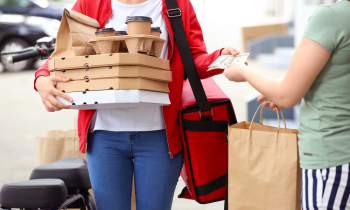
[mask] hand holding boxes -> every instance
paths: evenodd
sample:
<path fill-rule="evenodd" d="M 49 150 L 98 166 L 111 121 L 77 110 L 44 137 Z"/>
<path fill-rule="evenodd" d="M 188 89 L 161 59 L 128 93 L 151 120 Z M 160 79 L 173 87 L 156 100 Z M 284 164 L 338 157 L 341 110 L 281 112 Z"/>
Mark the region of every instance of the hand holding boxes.
<path fill-rule="evenodd" d="M 57 83 L 56 88 L 64 92 L 73 98 L 73 104 L 58 97 L 60 101 L 77 109 L 98 109 L 102 108 L 127 107 L 159 105 L 170 105 L 168 94 L 169 90 L 167 82 L 171 82 L 172 78 L 169 61 L 159 58 L 165 41 L 157 36 L 150 35 L 151 29 L 148 19 L 143 16 L 139 22 L 140 17 L 128 17 L 128 32 L 132 34 L 138 33 L 134 26 L 141 25 L 143 34 L 129 35 L 125 32 L 121 33 L 120 31 L 115 32 L 112 28 L 95 30 L 96 37 L 90 39 L 86 45 L 91 43 L 97 55 L 89 55 L 71 56 L 73 53 L 67 53 L 67 57 L 60 53 L 55 53 L 59 48 L 61 52 L 65 52 L 70 49 L 62 50 L 57 44 L 55 50 L 49 63 L 49 68 L 51 75 L 64 76 L 72 79 L 68 82 L 61 82 Z M 86 16 L 79 14 L 79 20 L 82 21 Z"/>

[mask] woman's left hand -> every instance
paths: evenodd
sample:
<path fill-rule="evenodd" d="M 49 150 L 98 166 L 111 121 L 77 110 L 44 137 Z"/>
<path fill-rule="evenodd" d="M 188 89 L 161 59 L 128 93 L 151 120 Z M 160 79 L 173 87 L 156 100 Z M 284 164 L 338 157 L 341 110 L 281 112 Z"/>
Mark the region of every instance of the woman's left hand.
<path fill-rule="evenodd" d="M 224 72 L 225 77 L 227 77 L 230 81 L 239 82 L 246 82 L 246 80 L 244 76 L 244 73 L 247 71 L 249 71 L 248 67 L 245 64 L 241 63 L 234 63 L 229 65 L 228 65 L 226 70 Z"/>

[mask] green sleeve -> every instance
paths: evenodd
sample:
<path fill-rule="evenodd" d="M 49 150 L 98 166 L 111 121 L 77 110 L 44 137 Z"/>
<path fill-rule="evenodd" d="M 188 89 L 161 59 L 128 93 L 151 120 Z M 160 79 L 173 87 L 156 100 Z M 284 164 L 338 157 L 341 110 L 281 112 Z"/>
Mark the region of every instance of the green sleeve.
<path fill-rule="evenodd" d="M 344 29 L 340 20 L 338 16 L 332 9 L 327 6 L 320 6 L 313 14 L 310 18 L 308 24 L 306 28 L 303 36 L 308 38 L 317 42 L 327 49 L 331 54 L 335 50 L 341 41 L 345 36 Z"/>

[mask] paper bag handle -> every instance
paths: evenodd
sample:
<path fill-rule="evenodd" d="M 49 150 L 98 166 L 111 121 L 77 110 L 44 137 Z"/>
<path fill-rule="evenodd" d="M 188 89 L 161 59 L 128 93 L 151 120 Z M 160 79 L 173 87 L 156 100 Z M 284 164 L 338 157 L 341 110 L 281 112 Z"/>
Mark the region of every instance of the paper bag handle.
<path fill-rule="evenodd" d="M 279 108 L 276 104 L 275 107 L 277 111 L 277 113 L 280 112 L 281 115 L 284 123 L 285 128 L 286 130 L 286 124 L 283 114 L 284 113 L 280 110 L 279 109 Z M 263 108 L 265 107 L 261 106 L 260 117 L 260 124 L 262 124 L 263 126 L 262 120 L 262 116 Z M 262 103 L 272 103 L 268 100 L 266 100 Z M 277 115 L 278 119 L 279 119 L 278 113 Z M 254 118 L 252 121 L 253 123 Z M 277 123 L 280 124 L 280 122 Z"/>
<path fill-rule="evenodd" d="M 260 114 L 260 124 L 263 125 L 262 120 L 262 115 L 263 107 L 262 105 L 264 102 L 262 103 L 260 104 L 255 113 L 253 116 L 249 129 L 250 132 L 249 139 L 251 139 L 252 129 L 253 122 L 255 118 L 257 113 L 258 113 L 259 109 L 261 109 Z M 277 111 L 278 127 L 277 133 L 279 134 L 280 126 L 280 122 L 279 113 L 280 113 L 284 123 L 285 128 L 286 130 L 286 124 L 282 111 L 278 108 L 277 104 L 275 107 Z M 265 102 L 270 103 L 271 103 L 270 101 L 266 100 Z"/>

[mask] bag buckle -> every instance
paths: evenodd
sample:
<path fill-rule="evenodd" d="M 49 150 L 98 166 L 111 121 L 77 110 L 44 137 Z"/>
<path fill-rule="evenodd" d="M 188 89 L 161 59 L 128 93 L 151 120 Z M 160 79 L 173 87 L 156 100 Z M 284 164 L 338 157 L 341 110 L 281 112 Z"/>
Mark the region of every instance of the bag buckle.
<path fill-rule="evenodd" d="M 202 118 L 201 109 L 199 112 L 199 117 Z M 211 108 L 211 118 L 213 115 L 213 110 Z M 206 115 L 205 114 L 205 116 L 206 116 Z"/>
<path fill-rule="evenodd" d="M 182 15 L 182 11 L 178 8 L 174 9 L 171 9 L 167 11 L 167 15 L 169 18 L 180 17 Z M 170 11 L 171 13 L 172 14 L 169 13 Z"/>

